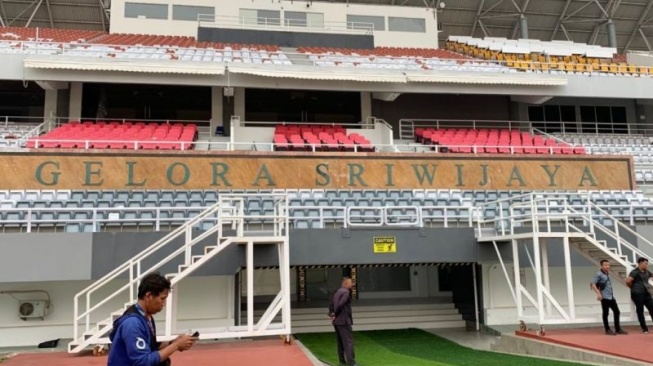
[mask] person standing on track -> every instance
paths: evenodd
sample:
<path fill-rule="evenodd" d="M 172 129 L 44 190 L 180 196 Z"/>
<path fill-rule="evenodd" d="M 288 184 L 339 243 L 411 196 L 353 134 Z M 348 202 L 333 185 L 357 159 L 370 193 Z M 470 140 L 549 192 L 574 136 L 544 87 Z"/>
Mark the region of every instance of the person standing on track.
<path fill-rule="evenodd" d="M 604 259 L 600 261 L 601 268 L 594 276 L 591 283 L 591 287 L 597 296 L 597 300 L 601 302 L 602 310 L 602 318 L 604 325 L 606 335 L 628 334 L 620 326 L 620 311 L 618 305 L 614 296 L 613 289 L 609 275 L 611 266 L 609 261 Z M 615 331 L 611 330 L 608 321 L 609 310 L 613 310 L 614 320 Z"/>
<path fill-rule="evenodd" d="M 631 298 L 635 304 L 636 308 L 636 313 L 643 333 L 648 333 L 648 329 L 644 315 L 644 307 L 646 307 L 652 319 L 653 319 L 653 300 L 649 291 L 648 281 L 653 275 L 648 269 L 648 260 L 645 258 L 639 258 L 637 268 L 632 270 L 626 280 L 626 283 L 631 290 Z"/>

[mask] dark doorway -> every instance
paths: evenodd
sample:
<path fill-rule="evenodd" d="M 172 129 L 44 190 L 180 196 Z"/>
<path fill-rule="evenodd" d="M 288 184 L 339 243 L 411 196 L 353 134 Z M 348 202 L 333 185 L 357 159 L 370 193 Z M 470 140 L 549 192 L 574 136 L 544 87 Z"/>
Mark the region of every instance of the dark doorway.
<path fill-rule="evenodd" d="M 155 85 L 108 84 L 85 83 L 83 90 L 83 96 L 82 117 L 89 119 L 136 119 L 205 121 L 211 119 L 211 88 L 207 87 Z"/>
<path fill-rule="evenodd" d="M 360 92 L 340 92 L 296 90 L 252 89 L 246 89 L 245 96 L 245 103 L 246 113 L 245 120 L 250 121 L 289 122 L 323 122 L 346 123 L 359 123 L 361 118 L 361 111 Z"/>

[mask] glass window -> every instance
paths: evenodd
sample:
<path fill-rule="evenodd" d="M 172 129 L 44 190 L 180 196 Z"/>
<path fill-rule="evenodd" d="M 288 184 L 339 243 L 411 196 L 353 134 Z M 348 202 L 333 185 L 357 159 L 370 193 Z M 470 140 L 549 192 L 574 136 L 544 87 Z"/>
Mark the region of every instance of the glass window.
<path fill-rule="evenodd" d="M 286 11 L 285 10 L 284 15 L 285 24 L 289 26 L 306 27 L 307 25 L 307 13 L 303 12 Z"/>
<path fill-rule="evenodd" d="M 125 5 L 125 18 L 135 18 L 158 19 L 168 19 L 168 4 L 157 4 L 135 3 L 131 3 L 127 2 Z"/>
<path fill-rule="evenodd" d="M 248 24 L 261 25 L 280 25 L 280 11 L 267 10 L 247 9 L 239 9 L 240 23 Z"/>
<path fill-rule="evenodd" d="M 371 25 L 374 31 L 385 31 L 385 18 L 382 16 L 351 15 L 350 15 L 347 15 L 347 29 L 359 29 L 368 30 Z"/>
<path fill-rule="evenodd" d="M 425 33 L 426 31 L 425 19 L 419 18 L 390 17 L 388 17 L 388 27 L 389 31 L 408 32 L 414 32 Z"/>
<path fill-rule="evenodd" d="M 174 20 L 193 21 L 197 21 L 199 15 L 207 16 L 211 17 L 211 18 L 215 16 L 215 7 L 193 6 L 177 5 L 173 5 L 173 12 L 172 19 Z"/>
<path fill-rule="evenodd" d="M 257 12 L 258 24 L 269 25 L 280 25 L 281 19 L 280 11 L 266 10 L 258 10 Z"/>

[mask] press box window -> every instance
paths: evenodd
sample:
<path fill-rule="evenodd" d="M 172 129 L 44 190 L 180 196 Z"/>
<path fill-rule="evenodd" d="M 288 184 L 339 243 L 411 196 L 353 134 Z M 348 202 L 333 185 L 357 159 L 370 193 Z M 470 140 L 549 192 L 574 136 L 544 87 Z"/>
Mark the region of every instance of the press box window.
<path fill-rule="evenodd" d="M 240 24 L 265 25 L 280 25 L 280 11 L 265 10 L 249 9 L 239 9 Z"/>
<path fill-rule="evenodd" d="M 385 31 L 385 18 L 382 16 L 375 16 L 353 15 L 347 15 L 347 29 L 357 29 L 368 30 L 370 26 L 374 26 L 373 31 Z"/>
<path fill-rule="evenodd" d="M 425 33 L 426 31 L 425 19 L 416 18 L 392 17 L 388 17 L 388 27 L 389 31 L 406 32 L 412 32 Z"/>
<path fill-rule="evenodd" d="M 168 4 L 155 4 L 135 3 L 131 3 L 127 2 L 129 3 L 125 3 L 125 18 L 134 18 L 157 19 L 161 19 L 168 20 Z"/>
<path fill-rule="evenodd" d="M 284 14 L 285 20 L 284 18 L 285 25 L 290 26 L 299 27 L 320 28 L 324 27 L 324 13 L 309 13 L 303 12 L 285 11 Z"/>
<path fill-rule="evenodd" d="M 193 6 L 177 5 L 173 5 L 173 20 L 190 21 L 198 21 L 199 14 L 205 17 L 215 17 L 215 7 Z"/>

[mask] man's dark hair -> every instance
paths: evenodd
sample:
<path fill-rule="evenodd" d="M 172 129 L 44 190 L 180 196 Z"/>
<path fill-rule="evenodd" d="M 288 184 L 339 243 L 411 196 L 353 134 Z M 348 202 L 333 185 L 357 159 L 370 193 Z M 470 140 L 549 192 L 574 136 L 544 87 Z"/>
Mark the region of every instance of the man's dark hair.
<path fill-rule="evenodd" d="M 604 263 L 610 262 L 608 260 L 604 259 L 600 261 L 600 263 L 601 267 Z"/>
<path fill-rule="evenodd" d="M 643 262 L 648 262 L 648 259 L 643 257 L 639 257 L 637 263 L 639 264 Z"/>
<path fill-rule="evenodd" d="M 159 296 L 163 291 L 171 289 L 171 285 L 170 281 L 163 276 L 157 272 L 146 274 L 141 281 L 138 288 L 138 298 L 143 299 L 149 291 L 154 297 Z"/>

